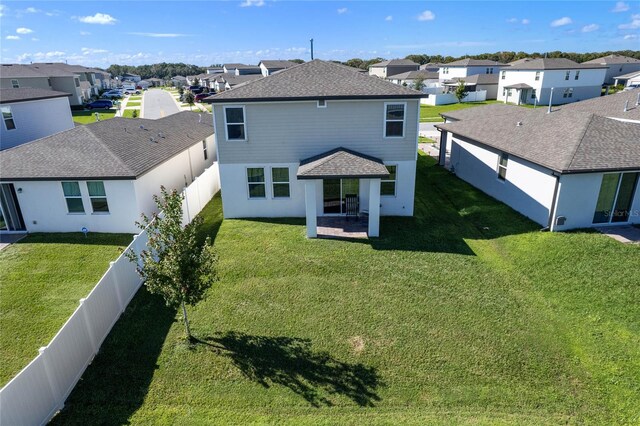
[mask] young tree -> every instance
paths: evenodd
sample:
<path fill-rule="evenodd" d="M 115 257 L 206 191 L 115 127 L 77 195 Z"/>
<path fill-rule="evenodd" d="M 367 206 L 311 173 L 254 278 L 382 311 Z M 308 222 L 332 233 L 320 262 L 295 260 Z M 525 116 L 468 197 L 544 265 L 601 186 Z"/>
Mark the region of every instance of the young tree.
<path fill-rule="evenodd" d="M 136 109 L 135 108 L 132 112 L 132 118 L 138 118 L 138 110 Z"/>
<path fill-rule="evenodd" d="M 186 91 L 188 92 L 185 92 L 183 99 L 184 102 L 189 104 L 190 108 L 195 101 L 195 97 L 191 91 Z"/>
<path fill-rule="evenodd" d="M 195 79 L 194 77 L 193 84 L 195 86 L 199 86 L 200 82 L 200 80 L 196 77 Z"/>
<path fill-rule="evenodd" d="M 184 89 L 181 85 L 178 89 L 178 91 L 179 95 L 183 95 L 184 93 Z"/>
<path fill-rule="evenodd" d="M 465 81 L 464 80 L 460 80 L 457 85 L 455 91 L 455 95 L 459 103 L 461 103 L 463 98 L 467 95 L 468 91 L 468 90 L 465 85 Z"/>
<path fill-rule="evenodd" d="M 415 90 L 422 91 L 425 85 L 424 82 L 424 78 L 420 77 L 416 79 L 415 78 L 413 85 L 413 87 Z"/>
<path fill-rule="evenodd" d="M 194 306 L 205 297 L 205 292 L 217 279 L 216 271 L 217 257 L 213 251 L 209 236 L 202 245 L 198 245 L 197 230 L 203 219 L 198 215 L 186 226 L 182 227 L 182 208 L 183 196 L 175 190 L 169 192 L 162 185 L 161 196 L 154 195 L 154 200 L 161 213 L 149 217 L 143 214 L 142 220 L 136 224 L 142 229 L 147 229 L 148 239 L 147 248 L 138 254 L 132 251 L 127 252 L 127 256 L 131 262 L 138 263 L 137 272 L 142 277 L 149 293 L 162 295 L 167 305 L 176 308 L 181 305 L 187 338 L 192 338 L 187 314 L 186 305 Z"/>

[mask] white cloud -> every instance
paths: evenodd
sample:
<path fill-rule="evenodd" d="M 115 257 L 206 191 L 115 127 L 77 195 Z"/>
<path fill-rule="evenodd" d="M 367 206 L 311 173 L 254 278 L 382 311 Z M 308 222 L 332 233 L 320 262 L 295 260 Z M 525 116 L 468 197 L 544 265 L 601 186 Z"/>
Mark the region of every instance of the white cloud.
<path fill-rule="evenodd" d="M 514 23 L 518 22 L 518 18 L 514 18 L 516 17 L 508 19 L 505 21 L 509 23 Z"/>
<path fill-rule="evenodd" d="M 390 15 L 386 17 L 385 20 L 386 21 L 391 21 L 393 20 L 393 16 L 391 15 Z"/>
<path fill-rule="evenodd" d="M 104 49 L 99 49 L 89 48 L 83 47 L 82 49 L 81 47 L 82 54 L 85 55 L 99 54 L 106 53 L 109 51 Z"/>
<path fill-rule="evenodd" d="M 639 29 L 640 27 L 640 14 L 635 14 L 631 17 L 632 21 L 628 24 L 622 24 L 618 26 L 618 28 L 623 30 L 634 29 Z"/>
<path fill-rule="evenodd" d="M 513 17 L 514 18 L 507 19 L 506 22 L 511 23 L 520 23 L 524 25 L 526 25 L 530 23 L 530 20 L 526 18 L 521 19 Z"/>
<path fill-rule="evenodd" d="M 4 5 L 0 4 L 0 17 L 4 16 L 4 11 L 5 13 L 6 7 Z"/>
<path fill-rule="evenodd" d="M 91 33 L 89 32 L 84 31 L 80 31 L 80 35 L 84 36 L 91 35 Z"/>
<path fill-rule="evenodd" d="M 615 7 L 610 11 L 615 13 L 624 12 L 628 11 L 630 8 L 629 4 L 625 3 L 626 2 L 618 1 L 615 6 Z"/>
<path fill-rule="evenodd" d="M 28 34 L 33 33 L 33 30 L 23 27 L 21 27 L 16 29 L 16 33 L 21 34 Z"/>
<path fill-rule="evenodd" d="M 349 10 L 345 7 L 343 8 L 341 8 L 337 9 L 337 13 L 340 14 L 344 14 Z"/>
<path fill-rule="evenodd" d="M 521 23 L 524 25 L 528 25 L 530 22 L 530 20 L 525 18 L 526 19 L 522 19 Z"/>
<path fill-rule="evenodd" d="M 30 13 L 38 13 L 42 11 L 33 7 L 29 7 L 23 12 Z"/>
<path fill-rule="evenodd" d="M 34 38 L 30 39 L 35 42 L 39 41 L 39 38 L 32 37 Z"/>
<path fill-rule="evenodd" d="M 244 0 L 240 5 L 240 7 L 249 7 L 253 6 L 260 7 L 265 5 L 265 1 L 263 0 Z"/>
<path fill-rule="evenodd" d="M 78 17 L 79 21 L 85 23 L 89 24 L 110 25 L 114 24 L 118 20 L 108 14 L 96 13 L 95 15 L 91 16 Z"/>
<path fill-rule="evenodd" d="M 20 40 L 20 37 L 18 36 L 12 35 L 8 35 L 7 37 L 6 35 L 6 40 Z"/>
<path fill-rule="evenodd" d="M 418 20 L 421 21 L 431 21 L 435 19 L 435 14 L 429 10 L 426 10 L 419 15 L 418 16 Z"/>
<path fill-rule="evenodd" d="M 569 17 L 563 17 L 552 21 L 550 25 L 553 27 L 558 27 L 566 25 L 573 23 L 572 19 Z"/>
<path fill-rule="evenodd" d="M 185 37 L 190 36 L 190 34 L 170 33 L 156 33 L 136 32 L 132 32 L 127 34 L 145 37 L 160 38 L 170 38 Z"/>
<path fill-rule="evenodd" d="M 592 32 L 597 30 L 600 28 L 599 25 L 595 24 L 588 24 L 590 25 L 583 26 L 581 31 L 584 33 Z"/>
<path fill-rule="evenodd" d="M 638 35 L 634 34 L 628 34 L 630 35 L 626 35 L 622 38 L 625 40 L 634 40 L 638 39 Z"/>

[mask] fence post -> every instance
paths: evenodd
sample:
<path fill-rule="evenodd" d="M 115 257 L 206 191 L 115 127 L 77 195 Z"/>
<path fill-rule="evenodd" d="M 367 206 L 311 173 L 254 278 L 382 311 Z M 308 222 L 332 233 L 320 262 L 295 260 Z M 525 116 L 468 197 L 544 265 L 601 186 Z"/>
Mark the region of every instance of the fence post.
<path fill-rule="evenodd" d="M 110 270 L 111 274 L 109 275 L 113 283 L 116 295 L 121 313 L 124 312 L 125 308 L 120 286 L 121 279 L 120 278 L 116 267 L 115 266 L 117 262 L 111 260 L 110 265 Z"/>
<path fill-rule="evenodd" d="M 93 350 L 93 356 L 98 352 L 99 346 L 94 334 L 91 324 L 91 319 L 87 310 L 83 305 L 86 299 L 85 297 L 80 300 L 80 308 L 82 311 L 85 326 L 90 339 Z"/>
<path fill-rule="evenodd" d="M 62 392 L 61 392 L 57 383 L 54 379 L 49 363 L 48 356 L 47 347 L 40 347 L 38 351 L 41 357 L 47 380 L 54 401 L 57 409 L 60 410 L 64 407 L 64 401 L 61 401 Z"/>

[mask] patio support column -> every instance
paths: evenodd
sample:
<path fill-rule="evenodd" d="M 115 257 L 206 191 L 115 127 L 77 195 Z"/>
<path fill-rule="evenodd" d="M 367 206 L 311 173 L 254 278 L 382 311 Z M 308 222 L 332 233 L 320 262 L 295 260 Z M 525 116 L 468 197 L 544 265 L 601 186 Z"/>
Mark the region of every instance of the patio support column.
<path fill-rule="evenodd" d="M 306 216 L 306 220 L 307 238 L 317 238 L 317 223 L 316 180 L 305 180 L 305 200 Z"/>
<path fill-rule="evenodd" d="M 370 237 L 379 237 L 380 207 L 380 194 L 381 178 L 375 178 L 370 180 L 370 182 L 369 189 L 370 187 L 369 200 L 368 235 Z"/>

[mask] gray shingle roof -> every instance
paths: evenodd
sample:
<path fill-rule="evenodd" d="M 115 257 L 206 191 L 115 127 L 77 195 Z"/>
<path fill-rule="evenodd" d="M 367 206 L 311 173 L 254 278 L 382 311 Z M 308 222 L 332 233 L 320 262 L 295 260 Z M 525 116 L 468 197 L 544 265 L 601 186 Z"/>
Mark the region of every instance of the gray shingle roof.
<path fill-rule="evenodd" d="M 486 60 L 482 60 L 466 58 L 464 59 L 445 64 L 441 64 L 441 67 L 457 67 L 478 66 L 505 66 L 507 65 L 496 61 Z"/>
<path fill-rule="evenodd" d="M 379 159 L 361 154 L 354 151 L 343 148 L 338 148 L 324 153 L 301 161 L 297 174 L 298 179 L 346 178 L 386 178 L 390 175 L 383 162 Z"/>
<path fill-rule="evenodd" d="M 504 86 L 504 88 L 509 89 L 532 89 L 532 86 L 529 85 L 525 83 L 517 83 L 513 84 Z"/>
<path fill-rule="evenodd" d="M 28 65 L 14 64 L 0 64 L 0 78 L 12 78 L 47 77 L 46 75 L 36 69 L 33 68 Z"/>
<path fill-rule="evenodd" d="M 633 78 L 640 75 L 640 71 L 636 71 L 621 75 L 614 77 L 614 79 L 628 79 Z"/>
<path fill-rule="evenodd" d="M 378 67 L 399 66 L 414 66 L 419 67 L 419 64 L 407 59 L 394 59 L 392 60 L 384 61 L 370 65 L 370 67 Z"/>
<path fill-rule="evenodd" d="M 439 72 L 432 72 L 424 70 L 418 70 L 416 71 L 410 71 L 393 75 L 386 78 L 391 79 L 403 80 L 420 78 L 427 79 L 439 79 Z"/>
<path fill-rule="evenodd" d="M 0 152 L 0 181 L 18 180 L 103 179 L 134 179 L 214 133 L 210 120 L 202 119 L 197 113 L 183 112 L 156 120 L 115 118 L 87 125 L 81 126 Z"/>
<path fill-rule="evenodd" d="M 459 120 L 451 123 L 436 124 L 438 128 L 535 163 L 560 173 L 575 173 L 593 171 L 622 170 L 640 169 L 640 122 L 627 122 L 609 118 L 606 109 L 613 104 L 611 98 L 616 94 L 591 100 L 592 101 L 605 100 L 601 103 L 584 101 L 553 108 L 552 114 L 546 114 L 546 108 L 531 109 L 501 104 L 494 104 L 445 114 Z M 628 119 L 635 117 L 640 120 L 640 107 L 630 106 Z M 618 97 L 616 104 L 624 99 Z"/>
<path fill-rule="evenodd" d="M 371 76 L 359 72 L 352 68 L 331 62 L 319 60 L 314 60 L 282 71 L 267 77 L 261 78 L 244 85 L 208 98 L 207 102 L 218 103 L 237 101 L 255 102 L 279 100 L 346 99 L 418 98 L 425 96 L 423 93 Z"/>
<path fill-rule="evenodd" d="M 30 101 L 71 96 L 71 94 L 64 92 L 35 88 L 15 88 L 0 89 L 0 104 L 21 102 L 24 101 Z"/>
<path fill-rule="evenodd" d="M 283 69 L 292 67 L 297 65 L 296 63 L 286 60 L 263 60 L 259 62 L 262 64 L 268 69 Z"/>
<path fill-rule="evenodd" d="M 607 65 L 614 64 L 620 64 L 631 63 L 640 64 L 640 60 L 633 58 L 620 55 L 611 54 L 606 56 L 594 59 L 589 61 L 583 62 L 585 64 L 603 64 Z"/>
<path fill-rule="evenodd" d="M 464 80 L 466 84 L 464 85 L 493 85 L 491 84 L 497 85 L 499 81 L 499 74 L 477 74 L 469 76 L 462 78 L 454 78 L 449 81 L 445 82 L 445 84 L 450 83 L 456 83 L 461 80 Z"/>
<path fill-rule="evenodd" d="M 510 67 L 507 69 L 522 70 L 556 70 L 579 69 L 586 69 L 605 68 L 607 67 L 597 64 L 590 64 L 586 63 L 580 64 L 571 60 L 563 58 L 526 58 L 518 60 L 509 63 Z"/>
<path fill-rule="evenodd" d="M 79 73 L 86 72 L 88 71 L 84 70 L 78 70 L 78 68 L 73 66 L 69 66 L 63 63 L 34 63 L 29 66 L 48 77 L 70 77 L 74 76 Z"/>

